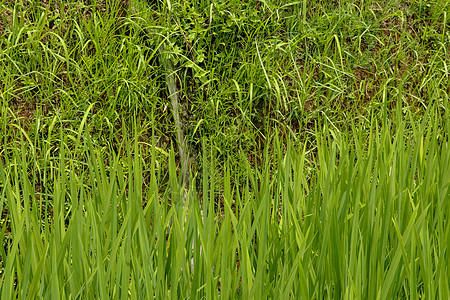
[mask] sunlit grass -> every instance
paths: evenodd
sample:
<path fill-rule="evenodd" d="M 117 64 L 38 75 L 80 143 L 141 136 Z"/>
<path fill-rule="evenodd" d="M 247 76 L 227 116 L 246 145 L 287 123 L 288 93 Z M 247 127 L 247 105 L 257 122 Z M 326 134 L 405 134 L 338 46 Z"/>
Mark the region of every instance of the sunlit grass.
<path fill-rule="evenodd" d="M 188 194 L 189 208 L 182 205 L 182 193 L 178 183 L 173 151 L 169 156 L 169 185 L 162 190 L 158 179 L 155 147 L 151 148 L 151 161 L 147 166 L 141 158 L 138 144 L 124 144 L 119 154 L 106 157 L 92 147 L 88 136 L 82 144 L 86 166 L 85 173 L 73 167 L 62 138 L 59 154 L 50 165 L 44 165 L 49 175 L 46 182 L 39 182 L 34 174 L 37 164 L 25 154 L 30 150 L 25 142 L 0 167 L 1 189 L 0 207 L 9 211 L 2 226 L 2 298 L 22 297 L 67 298 L 129 298 L 231 297 L 256 298 L 382 298 L 447 298 L 449 294 L 448 261 L 449 208 L 450 160 L 448 138 L 449 125 L 447 120 L 444 131 L 438 131 L 436 110 L 428 112 L 421 124 L 407 123 L 411 134 L 406 134 L 405 124 L 393 125 L 373 118 L 369 129 L 354 125 L 352 133 L 342 133 L 332 139 L 329 128 L 318 132 L 317 159 L 312 172 L 306 177 L 305 152 L 289 145 L 284 151 L 278 138 L 272 140 L 278 160 L 273 162 L 267 151 L 263 155 L 263 164 L 255 170 L 243 155 L 241 162 L 246 169 L 244 183 L 225 165 L 224 186 L 219 188 L 214 179 L 216 165 L 214 151 L 205 147 L 201 193 L 203 198 L 199 200 L 194 186 Z"/>
<path fill-rule="evenodd" d="M 213 298 L 374 299 L 449 299 L 449 200 L 450 171 L 449 78 L 449 1 L 275 1 L 38 1 L 0 1 L 0 246 L 0 299 L 20 298 L 117 299 Z M 190 157 L 191 184 L 186 192 L 180 185 L 182 170 L 178 140 L 174 137 L 178 130 L 186 137 L 186 151 Z M 180 123 L 173 116 L 166 74 L 172 74 L 170 87 L 178 88 Z M 187 205 L 182 202 L 187 191 Z"/>

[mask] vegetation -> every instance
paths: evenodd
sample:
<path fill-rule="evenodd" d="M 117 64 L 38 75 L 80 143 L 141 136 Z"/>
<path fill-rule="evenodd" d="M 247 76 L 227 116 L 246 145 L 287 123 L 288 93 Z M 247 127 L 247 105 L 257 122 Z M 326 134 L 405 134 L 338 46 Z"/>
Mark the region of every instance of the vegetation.
<path fill-rule="evenodd" d="M 449 107 L 450 79 L 450 4 L 445 0 L 283 1 L 279 0 L 149 1 L 140 0 L 28 1 L 4 0 L 0 2 L 0 241 L 0 298 L 135 299 L 196 298 L 393 299 L 449 299 L 450 182 Z M 186 184 L 184 155 L 189 158 L 190 184 Z M 173 112 L 174 89 L 178 94 L 179 114 Z"/>

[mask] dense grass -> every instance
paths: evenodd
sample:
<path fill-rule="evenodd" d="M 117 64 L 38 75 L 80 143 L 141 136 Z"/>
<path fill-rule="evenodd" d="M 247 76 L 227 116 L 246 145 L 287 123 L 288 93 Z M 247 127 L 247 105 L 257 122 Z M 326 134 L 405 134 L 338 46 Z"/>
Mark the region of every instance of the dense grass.
<path fill-rule="evenodd" d="M 13 297 L 76 298 L 190 298 L 242 297 L 247 298 L 348 298 L 367 299 L 418 298 L 447 299 L 449 295 L 448 260 L 450 176 L 449 121 L 445 123 L 444 131 L 439 131 L 435 112 L 428 112 L 421 124 L 392 125 L 373 118 L 370 128 L 354 126 L 352 132 L 331 138 L 332 131 L 326 128 L 318 134 L 316 166 L 308 177 L 305 173 L 305 149 L 297 150 L 288 143 L 287 152 L 282 151 L 280 140 L 276 136 L 271 142 L 279 158 L 272 162 L 267 150 L 263 153 L 264 163 L 255 170 L 243 154 L 240 162 L 246 169 L 245 179 L 237 178 L 237 173 L 226 163 L 223 188 L 217 186 L 213 175 L 216 169 L 214 149 L 203 149 L 202 200 L 198 198 L 194 187 L 188 195 L 189 208 L 182 204 L 182 193 L 178 181 L 173 151 L 169 156 L 169 184 L 161 191 L 155 146 L 151 148 L 151 160 L 148 165 L 142 160 L 137 142 L 131 147 L 127 142 L 117 154 L 105 156 L 93 149 L 89 138 L 82 145 L 86 171 L 81 173 L 72 162 L 62 138 L 59 155 L 45 164 L 49 175 L 44 183 L 29 175 L 38 173 L 39 165 L 26 155 L 30 150 L 25 142 L 0 168 L 2 187 L 0 208 L 6 207 L 9 213 L 1 234 L 4 243 L 1 293 L 3 300 Z M 405 137 L 406 127 L 411 131 L 410 137 Z M 120 156 L 125 157 L 126 165 L 120 163 Z"/>
<path fill-rule="evenodd" d="M 0 241 L 0 298 L 241 298 L 364 299 L 449 298 L 449 256 L 450 172 L 449 125 L 450 5 L 447 1 L 255 1 L 18 1 L 0 0 Z M 190 155 L 191 186 L 186 191 L 181 183 L 182 172 L 176 123 L 186 139 L 185 151 Z M 177 85 L 181 120 L 175 119 L 169 98 Z"/>

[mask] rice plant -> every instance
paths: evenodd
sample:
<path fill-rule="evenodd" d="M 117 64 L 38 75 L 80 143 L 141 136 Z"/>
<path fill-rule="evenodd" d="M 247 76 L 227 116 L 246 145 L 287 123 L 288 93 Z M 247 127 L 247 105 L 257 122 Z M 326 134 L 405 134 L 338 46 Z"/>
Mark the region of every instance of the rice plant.
<path fill-rule="evenodd" d="M 0 299 L 178 299 L 182 298 L 231 299 L 449 299 L 450 178 L 449 53 L 449 1 L 242 1 L 5 1 L 0 2 Z"/>
<path fill-rule="evenodd" d="M 450 161 L 448 135 L 450 129 L 448 118 L 441 132 L 436 123 L 437 110 L 429 110 L 422 123 L 387 123 L 373 118 L 369 130 L 353 124 L 353 132 L 333 136 L 333 130 L 326 128 L 317 133 L 317 158 L 311 172 L 307 172 L 306 148 L 300 149 L 289 144 L 285 150 L 276 136 L 271 140 L 278 159 L 264 152 L 264 163 L 255 170 L 244 155 L 240 160 L 247 170 L 243 186 L 231 168 L 225 165 L 224 186 L 219 189 L 215 182 L 216 164 L 214 150 L 204 145 L 201 188 L 193 186 L 187 196 L 188 207 L 183 205 L 183 189 L 179 184 L 173 150 L 169 154 L 169 183 L 163 190 L 159 182 L 155 147 L 151 147 L 151 161 L 144 161 L 138 144 L 125 143 L 117 155 L 106 156 L 93 148 L 88 135 L 83 141 L 84 156 L 76 163 L 72 162 L 62 135 L 58 154 L 40 167 L 28 154 L 31 150 L 25 141 L 0 165 L 1 191 L 0 208 L 8 213 L 2 219 L 2 298 L 207 298 L 300 298 L 304 299 L 343 298 L 445 298 L 449 296 L 448 257 Z M 39 172 L 47 172 L 46 182 L 40 181 Z"/>

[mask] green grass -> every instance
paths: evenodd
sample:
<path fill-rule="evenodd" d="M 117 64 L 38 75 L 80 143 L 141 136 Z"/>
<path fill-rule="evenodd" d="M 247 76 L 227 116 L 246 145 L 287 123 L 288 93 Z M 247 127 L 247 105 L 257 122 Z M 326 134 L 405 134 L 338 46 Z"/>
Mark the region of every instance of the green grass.
<path fill-rule="evenodd" d="M 0 241 L 0 298 L 141 299 L 187 298 L 400 299 L 449 299 L 449 256 L 450 172 L 449 125 L 450 6 L 447 1 L 255 1 L 49 1 L 41 2 L 0 0 Z M 185 206 L 180 145 L 176 133 L 183 133 L 190 158 L 191 181 Z M 172 74 L 179 93 L 180 130 L 173 114 L 166 74 Z"/>
<path fill-rule="evenodd" d="M 182 205 L 183 197 L 178 181 L 173 150 L 169 155 L 169 185 L 161 190 L 155 147 L 150 148 L 152 160 L 147 164 L 142 160 L 138 144 L 125 144 L 117 154 L 103 155 L 93 148 L 89 137 L 82 145 L 86 170 L 81 173 L 71 161 L 62 137 L 60 154 L 42 166 L 49 175 L 45 182 L 29 175 L 38 173 L 39 164 L 26 155 L 30 150 L 25 142 L 0 168 L 2 187 L 0 207 L 6 207 L 9 213 L 3 225 L 2 297 L 87 298 L 219 298 L 342 298 L 445 298 L 449 297 L 448 258 L 450 177 L 449 120 L 444 125 L 445 139 L 440 135 L 436 121 L 436 110 L 428 110 L 421 124 L 393 125 L 374 118 L 369 129 L 354 125 L 352 133 L 342 133 L 334 139 L 327 128 L 318 133 L 316 165 L 308 176 L 305 172 L 305 149 L 297 149 L 288 142 L 287 151 L 282 151 L 281 141 L 276 136 L 272 141 L 279 159 L 272 161 L 266 148 L 261 166 L 254 169 L 243 154 L 240 162 L 246 170 L 244 179 L 238 178 L 234 169 L 225 164 L 224 186 L 219 188 L 213 176 L 217 167 L 213 148 L 203 148 L 202 202 L 192 188 L 188 196 L 189 208 Z M 126 165 L 120 163 L 120 157 L 124 157 Z"/>

